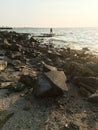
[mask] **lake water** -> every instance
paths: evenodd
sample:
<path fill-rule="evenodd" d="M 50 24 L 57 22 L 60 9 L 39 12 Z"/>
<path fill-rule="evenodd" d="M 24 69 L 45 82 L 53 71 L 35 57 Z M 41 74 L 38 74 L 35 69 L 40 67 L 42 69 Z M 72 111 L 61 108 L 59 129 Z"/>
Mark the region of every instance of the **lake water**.
<path fill-rule="evenodd" d="M 53 28 L 53 33 L 55 33 L 55 36 L 51 38 L 47 37 L 49 38 L 43 38 L 43 43 L 48 43 L 52 42 L 53 43 L 57 46 L 60 47 L 69 47 L 75 49 L 88 48 L 92 51 L 94 51 L 98 52 L 98 28 Z M 50 30 L 49 28 L 15 28 L 12 30 L 10 31 L 15 31 L 21 33 L 29 33 L 34 36 L 39 36 L 43 34 L 47 34 L 51 31 Z"/>

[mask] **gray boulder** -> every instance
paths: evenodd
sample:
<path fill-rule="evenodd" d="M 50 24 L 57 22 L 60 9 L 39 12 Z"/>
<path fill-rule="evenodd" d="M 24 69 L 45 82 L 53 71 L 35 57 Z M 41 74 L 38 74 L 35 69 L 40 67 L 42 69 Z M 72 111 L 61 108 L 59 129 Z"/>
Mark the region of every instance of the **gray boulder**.
<path fill-rule="evenodd" d="M 68 88 L 65 82 L 66 82 L 66 77 L 63 71 L 51 71 L 49 72 L 48 72 L 39 76 L 37 80 L 34 88 L 33 93 L 36 97 L 48 97 L 52 96 L 50 97 L 62 96 L 64 93 L 65 90 L 67 93 L 68 89 Z"/>

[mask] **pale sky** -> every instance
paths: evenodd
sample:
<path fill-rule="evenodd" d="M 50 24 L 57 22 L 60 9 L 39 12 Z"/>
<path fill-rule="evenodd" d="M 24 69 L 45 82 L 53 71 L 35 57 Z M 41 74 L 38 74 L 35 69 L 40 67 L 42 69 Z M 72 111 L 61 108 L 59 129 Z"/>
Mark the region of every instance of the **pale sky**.
<path fill-rule="evenodd" d="M 21 27 L 98 27 L 98 0 L 0 0 L 0 26 L 4 26 Z"/>

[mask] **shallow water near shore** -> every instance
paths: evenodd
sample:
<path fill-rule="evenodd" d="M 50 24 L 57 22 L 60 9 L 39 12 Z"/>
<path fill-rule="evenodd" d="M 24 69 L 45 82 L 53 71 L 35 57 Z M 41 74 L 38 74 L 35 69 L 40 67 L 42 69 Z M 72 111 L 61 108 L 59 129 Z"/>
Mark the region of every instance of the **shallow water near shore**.
<path fill-rule="evenodd" d="M 56 45 L 54 46 L 61 47 L 69 47 L 73 49 L 77 49 L 86 48 L 90 49 L 93 53 L 98 53 L 98 28 L 53 28 L 53 33 L 56 35 L 53 37 L 39 37 L 42 36 L 44 34 L 49 34 L 50 30 L 49 28 L 14 28 L 11 30 L 8 31 L 14 31 L 20 33 L 29 33 L 34 36 L 36 36 L 37 39 L 42 39 L 42 42 L 45 43 L 49 44 L 52 43 Z"/>

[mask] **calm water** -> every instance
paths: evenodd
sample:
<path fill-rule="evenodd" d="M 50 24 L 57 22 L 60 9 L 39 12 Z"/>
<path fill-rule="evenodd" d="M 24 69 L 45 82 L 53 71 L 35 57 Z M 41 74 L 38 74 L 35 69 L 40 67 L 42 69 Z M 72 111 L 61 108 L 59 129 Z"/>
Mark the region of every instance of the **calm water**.
<path fill-rule="evenodd" d="M 50 38 L 43 38 L 43 43 L 48 43 L 52 42 L 53 43 L 57 46 L 62 47 L 70 47 L 76 49 L 80 49 L 86 47 L 93 51 L 97 51 L 98 53 L 98 28 L 54 28 L 53 31 L 56 35 L 54 37 Z M 13 31 L 25 33 L 30 33 L 31 35 L 38 36 L 40 35 L 49 33 L 49 28 L 14 28 Z"/>

